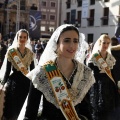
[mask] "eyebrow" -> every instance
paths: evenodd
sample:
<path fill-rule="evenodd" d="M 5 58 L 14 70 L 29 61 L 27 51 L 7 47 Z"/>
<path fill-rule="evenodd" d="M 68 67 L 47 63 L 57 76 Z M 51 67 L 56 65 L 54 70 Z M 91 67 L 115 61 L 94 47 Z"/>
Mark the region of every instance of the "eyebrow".
<path fill-rule="evenodd" d="M 63 38 L 66 39 L 72 39 L 70 38 Z M 78 40 L 78 38 L 73 38 L 76 39 Z"/>
<path fill-rule="evenodd" d="M 70 38 L 63 38 L 66 39 L 72 39 Z"/>

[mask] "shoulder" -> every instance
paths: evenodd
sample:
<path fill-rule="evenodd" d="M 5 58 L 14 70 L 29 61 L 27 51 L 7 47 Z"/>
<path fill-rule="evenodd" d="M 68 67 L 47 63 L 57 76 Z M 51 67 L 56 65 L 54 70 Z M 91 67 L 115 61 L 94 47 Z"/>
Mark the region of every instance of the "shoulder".
<path fill-rule="evenodd" d="M 26 48 L 27 53 L 32 54 L 34 54 L 34 52 L 28 48 Z"/>
<path fill-rule="evenodd" d="M 91 72 L 91 69 L 87 66 L 85 64 L 81 63 L 78 61 L 77 60 L 78 67 L 78 71 L 81 70 L 89 72 Z"/>
<path fill-rule="evenodd" d="M 6 54 L 9 55 L 10 55 L 10 53 L 18 51 L 17 50 L 17 48 L 11 48 L 11 47 L 7 50 Z"/>

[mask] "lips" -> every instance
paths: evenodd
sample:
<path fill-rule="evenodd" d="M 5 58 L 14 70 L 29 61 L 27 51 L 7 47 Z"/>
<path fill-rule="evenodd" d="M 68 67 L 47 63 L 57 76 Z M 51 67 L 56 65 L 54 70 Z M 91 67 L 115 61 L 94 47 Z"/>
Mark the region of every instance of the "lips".
<path fill-rule="evenodd" d="M 70 53 L 74 53 L 76 51 L 72 50 L 66 50 Z"/>

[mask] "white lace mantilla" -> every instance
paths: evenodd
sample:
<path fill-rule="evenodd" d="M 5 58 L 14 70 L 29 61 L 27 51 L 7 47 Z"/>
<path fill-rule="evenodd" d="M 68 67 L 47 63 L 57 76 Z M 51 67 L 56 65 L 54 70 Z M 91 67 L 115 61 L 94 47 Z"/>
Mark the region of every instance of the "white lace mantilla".
<path fill-rule="evenodd" d="M 110 69 L 113 69 L 114 64 L 115 66 L 116 61 L 114 57 L 109 53 L 108 52 L 107 57 L 105 61 Z M 100 63 L 97 61 L 96 62 L 96 58 L 93 56 L 89 62 L 89 63 L 93 63 L 95 67 L 96 66 L 97 66 L 101 73 L 105 73 L 105 72 L 101 67 Z M 100 52 L 96 53 L 99 54 L 99 53 Z"/>
<path fill-rule="evenodd" d="M 70 90 L 69 88 L 68 90 L 70 94 L 70 95 L 73 99 L 72 98 L 74 106 L 81 102 L 88 91 L 93 84 L 94 82 L 95 84 L 95 80 L 92 73 L 90 69 L 82 64 L 77 62 L 78 65 L 76 75 L 74 77 L 73 83 Z M 50 85 L 46 76 L 44 69 L 41 67 L 40 67 L 38 72 L 37 70 L 35 75 L 34 73 L 33 79 L 33 83 L 35 87 L 36 88 L 42 92 L 47 100 L 51 103 L 55 105 L 58 109 L 59 107 L 55 98 L 54 94 Z"/>

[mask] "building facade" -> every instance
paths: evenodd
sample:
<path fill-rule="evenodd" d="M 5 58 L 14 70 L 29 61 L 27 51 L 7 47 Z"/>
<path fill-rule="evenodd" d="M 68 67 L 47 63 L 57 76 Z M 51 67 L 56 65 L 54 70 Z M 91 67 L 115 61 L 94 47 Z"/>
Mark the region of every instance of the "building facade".
<path fill-rule="evenodd" d="M 19 29 L 24 28 L 28 30 L 29 30 L 29 26 L 30 22 L 29 14 L 31 10 L 38 11 L 40 11 L 41 15 L 40 26 L 39 25 L 40 32 L 40 36 L 42 36 L 46 35 L 50 36 L 55 29 L 59 26 L 59 4 L 60 6 L 59 0 L 2 0 L 4 1 L 0 1 L 0 32 L 4 35 L 9 35 L 12 31 L 12 33 L 16 33 Z"/>
<path fill-rule="evenodd" d="M 86 37 L 86 41 L 90 43 L 91 42 L 95 42 L 101 34 L 107 34 L 111 37 L 115 35 L 115 33 L 116 29 L 119 24 L 120 20 L 120 1 L 118 0 L 65 0 L 67 1 L 62 1 L 61 22 L 61 24 L 68 23 L 74 24 L 78 27 L 80 32 L 84 33 Z"/>

